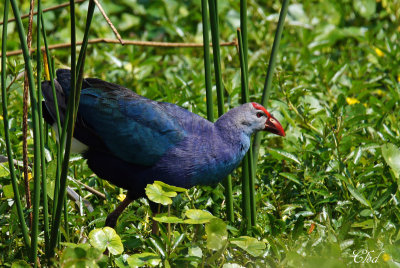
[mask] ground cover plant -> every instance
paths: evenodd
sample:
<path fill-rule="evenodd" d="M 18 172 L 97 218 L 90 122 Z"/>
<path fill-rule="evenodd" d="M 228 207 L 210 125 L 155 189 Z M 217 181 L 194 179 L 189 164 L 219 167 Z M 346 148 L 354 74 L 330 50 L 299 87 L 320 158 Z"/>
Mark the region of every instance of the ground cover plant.
<path fill-rule="evenodd" d="M 132 266 L 239 267 L 313 267 L 317 266 L 332 267 L 361 266 L 400 267 L 400 224 L 399 197 L 400 155 L 399 104 L 400 96 L 399 1 L 348 0 L 332 1 L 326 0 L 314 1 L 290 1 L 278 54 L 267 107 L 283 125 L 287 136 L 283 139 L 269 135 L 262 136 L 255 181 L 256 224 L 248 231 L 242 213 L 242 167 L 232 174 L 232 186 L 234 221 L 228 221 L 223 186 L 194 188 L 185 190 L 158 183 L 148 186 L 147 196 L 158 204 L 161 213 L 154 220 L 159 222 L 160 232 L 158 236 L 151 234 L 152 216 L 146 199 L 135 201 L 120 218 L 115 230 L 104 227 L 105 218 L 125 196 L 122 190 L 95 176 L 80 156 L 72 154 L 68 170 L 68 185 L 79 198 L 65 202 L 59 230 L 59 241 L 53 265 L 67 267 L 77 266 L 126 267 Z M 85 63 L 85 76 L 96 77 L 125 86 L 150 99 L 174 103 L 207 118 L 203 48 L 161 48 L 99 43 L 88 45 Z M 168 1 L 106 1 L 101 4 L 123 38 L 132 40 L 201 43 L 203 39 L 201 1 Z M 261 101 L 268 64 L 282 1 L 247 1 L 248 73 L 250 101 Z M 26 251 L 7 162 L 0 163 L 0 264 L 7 267 L 31 265 L 30 252 Z M 22 160 L 22 117 L 24 60 L 21 55 L 7 56 L 6 86 L 11 147 L 16 160 Z M 221 67 L 225 111 L 240 104 L 242 91 L 239 50 L 234 46 L 221 47 Z M 67 7 L 42 14 L 49 44 L 70 43 L 70 11 Z M 238 1 L 218 1 L 220 41 L 225 43 L 235 40 L 240 22 L 240 5 Z M 47 195 L 52 215 L 57 161 L 57 143 L 53 131 L 48 129 L 46 142 Z M 115 38 L 113 33 L 97 8 L 94 15 L 89 38 Z M 83 40 L 88 6 L 86 2 L 75 5 L 77 41 Z M 45 256 L 45 224 L 42 215 L 38 222 L 38 255 L 42 266 L 48 265 Z M 71 51 L 67 48 L 52 51 L 55 68 L 71 67 Z M 8 24 L 7 51 L 21 49 L 16 23 Z M 24 207 L 26 202 L 21 168 L 16 168 L 18 187 Z M 0 131 L 0 155 L 7 156 L 3 116 Z M 33 132 L 28 132 L 28 159 L 33 162 Z M 29 12 L 29 3 L 24 1 L 18 4 L 22 14 Z M 57 5 L 58 1 L 46 1 L 43 8 Z M 24 218 L 28 221 L 29 210 L 24 209 Z M 28 122 L 31 129 L 34 123 L 30 116 Z M 38 74 L 38 68 L 34 65 L 33 74 Z M 213 98 L 217 104 L 217 95 L 214 89 Z M 212 116 L 219 117 L 216 107 Z M 2 15 L 5 7 L 2 2 L 0 9 Z M 34 190 L 34 178 L 29 187 Z M 36 45 L 36 31 L 32 47 Z"/>

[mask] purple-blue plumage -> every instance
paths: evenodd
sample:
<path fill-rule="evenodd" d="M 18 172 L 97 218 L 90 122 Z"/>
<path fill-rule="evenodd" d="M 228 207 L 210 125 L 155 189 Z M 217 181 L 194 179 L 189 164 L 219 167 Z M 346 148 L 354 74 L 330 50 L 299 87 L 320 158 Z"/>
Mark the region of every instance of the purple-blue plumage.
<path fill-rule="evenodd" d="M 87 158 L 89 167 L 100 177 L 128 190 L 130 201 L 144 195 L 144 187 L 155 180 L 161 180 L 168 184 L 187 188 L 201 184 L 215 184 L 232 172 L 237 167 L 249 148 L 251 135 L 256 131 L 265 130 L 284 136 L 284 132 L 279 122 L 268 113 L 261 105 L 254 103 L 244 104 L 229 111 L 213 123 L 174 104 L 152 101 L 120 86 L 97 79 L 87 78 L 83 82 L 74 137 L 86 146 L 82 154 Z M 70 70 L 58 70 L 56 83 L 57 99 L 63 113 L 66 106 L 70 89 Z M 55 118 L 54 105 L 50 83 L 46 81 L 41 84 L 48 114 L 46 121 L 52 123 L 51 117 Z"/>

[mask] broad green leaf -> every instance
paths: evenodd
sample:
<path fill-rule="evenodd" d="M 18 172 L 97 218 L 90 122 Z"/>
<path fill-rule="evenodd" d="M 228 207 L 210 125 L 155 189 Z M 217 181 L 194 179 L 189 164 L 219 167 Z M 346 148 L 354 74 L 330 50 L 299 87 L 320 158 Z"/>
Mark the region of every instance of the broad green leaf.
<path fill-rule="evenodd" d="M 305 217 L 313 216 L 315 214 L 311 211 L 301 211 L 295 214 L 296 217 L 302 216 Z"/>
<path fill-rule="evenodd" d="M 272 148 L 268 148 L 269 153 L 274 157 L 280 160 L 280 159 L 284 159 L 293 161 L 300 165 L 301 165 L 301 163 L 299 159 L 293 154 L 280 149 Z"/>
<path fill-rule="evenodd" d="M 144 266 L 150 267 L 154 267 L 160 264 L 161 260 L 161 259 L 157 254 L 148 252 L 146 252 L 139 254 L 135 254 L 129 257 L 128 257 L 127 261 L 130 267 L 146 267 Z"/>
<path fill-rule="evenodd" d="M 339 180 L 344 182 L 349 183 L 349 179 L 346 177 L 342 175 L 338 174 L 334 174 L 335 177 Z"/>
<path fill-rule="evenodd" d="M 326 190 L 322 189 L 312 189 L 311 191 L 321 195 L 325 197 L 329 197 L 330 193 Z"/>
<path fill-rule="evenodd" d="M 132 14 L 126 13 L 122 13 L 122 16 L 121 23 L 119 23 L 118 28 L 119 30 L 124 31 L 129 29 L 139 24 L 140 23 L 140 19 L 139 17 Z"/>
<path fill-rule="evenodd" d="M 172 200 L 171 197 L 174 197 L 178 194 L 175 192 L 168 192 L 164 191 L 160 185 L 156 184 L 148 184 L 145 190 L 146 190 L 146 194 L 149 199 L 154 202 L 157 203 L 164 205 L 168 205 L 172 204 Z"/>
<path fill-rule="evenodd" d="M 347 234 L 360 237 L 368 238 L 370 238 L 372 237 L 368 234 L 364 232 L 360 231 L 352 231 Z"/>
<path fill-rule="evenodd" d="M 49 149 L 45 148 L 45 157 L 47 162 L 51 162 L 52 160 L 52 158 L 51 153 Z"/>
<path fill-rule="evenodd" d="M 58 162 L 54 160 L 50 162 L 47 165 L 47 177 L 52 179 L 53 180 L 54 180 L 56 176 L 57 163 Z"/>
<path fill-rule="evenodd" d="M 75 268 L 82 267 L 91 267 L 95 268 L 101 266 L 99 267 L 104 267 L 103 263 L 107 260 L 99 249 L 92 247 L 88 244 L 74 244 L 70 243 L 64 250 L 61 256 L 60 261 L 61 267 Z"/>
<path fill-rule="evenodd" d="M 278 174 L 296 183 L 301 185 L 301 183 L 298 179 L 297 176 L 291 173 L 282 172 Z"/>
<path fill-rule="evenodd" d="M 238 238 L 236 238 L 231 240 L 231 242 L 244 250 L 248 253 L 255 257 L 260 256 L 264 251 L 266 247 L 265 243 L 257 240 L 257 239 L 252 237 L 246 236 L 242 236 Z"/>
<path fill-rule="evenodd" d="M 188 190 L 184 188 L 183 188 L 170 185 L 167 184 L 161 181 L 156 181 L 153 183 L 159 185 L 164 189 L 162 190 L 166 190 L 178 192 L 184 192 Z"/>
<path fill-rule="evenodd" d="M 163 259 L 164 259 L 167 254 L 166 250 L 166 246 L 164 242 L 159 238 L 161 237 L 153 236 L 148 239 L 149 241 L 153 246 L 153 247 L 157 249 Z"/>
<path fill-rule="evenodd" d="M 346 64 L 343 65 L 334 75 L 331 79 L 330 81 L 331 83 L 335 83 L 338 79 L 339 77 L 343 75 L 343 73 L 347 70 L 348 66 L 347 62 Z"/>
<path fill-rule="evenodd" d="M 355 155 L 353 163 L 356 165 L 357 165 L 362 155 L 362 147 L 358 147 L 357 151 Z"/>
<path fill-rule="evenodd" d="M 47 186 L 47 194 L 50 199 L 53 200 L 54 196 L 54 192 L 55 182 L 56 181 L 48 179 Z"/>
<path fill-rule="evenodd" d="M 373 211 L 369 209 L 365 209 L 361 211 L 360 214 L 361 216 L 366 217 L 371 217 L 373 215 Z"/>
<path fill-rule="evenodd" d="M 111 254 L 116 255 L 120 255 L 123 251 L 123 245 L 120 238 L 113 228 L 107 227 L 105 227 L 101 229 L 96 229 L 92 230 L 89 234 L 89 240 L 91 245 L 96 248 L 102 251 L 103 251 L 107 248 Z"/>
<path fill-rule="evenodd" d="M 194 256 L 200 258 L 202 258 L 203 254 L 202 256 L 202 251 L 200 247 L 196 246 L 192 247 L 191 246 L 188 250 L 188 255 L 190 256 Z"/>
<path fill-rule="evenodd" d="M 388 143 L 386 144 L 381 146 L 382 154 L 386 162 L 392 169 L 397 179 L 398 177 L 399 179 L 400 171 L 400 149 L 396 146 L 394 144 Z"/>
<path fill-rule="evenodd" d="M 293 211 L 294 211 L 299 208 L 303 208 L 302 207 L 301 205 L 293 204 L 289 204 L 287 205 L 283 205 L 281 208 L 282 212 L 280 213 L 283 215 L 291 215 Z"/>
<path fill-rule="evenodd" d="M 354 198 L 364 205 L 370 207 L 370 203 L 364 196 L 364 195 L 351 185 L 349 183 L 347 186 L 349 191 Z"/>
<path fill-rule="evenodd" d="M 11 185 L 7 185 L 3 186 L 3 192 L 5 197 L 8 198 L 14 198 L 14 193 L 12 185 L 10 184 Z"/>
<path fill-rule="evenodd" d="M 166 223 L 183 223 L 183 219 L 181 219 L 175 216 L 169 216 L 165 214 L 157 214 L 157 216 L 153 217 L 154 220 L 159 222 Z"/>
<path fill-rule="evenodd" d="M 190 209 L 185 212 L 185 216 L 189 219 L 187 219 L 183 222 L 190 224 L 201 224 L 211 222 L 209 221 L 215 217 L 210 213 L 211 212 L 195 209 Z"/>
<path fill-rule="evenodd" d="M 225 263 L 222 268 L 245 268 L 245 267 L 235 263 Z"/>
<path fill-rule="evenodd" d="M 371 18 L 375 13 L 376 11 L 376 0 L 354 0 L 353 3 L 354 9 L 363 17 L 367 19 Z"/>
<path fill-rule="evenodd" d="M 218 250 L 224 246 L 227 241 L 228 234 L 227 231 L 227 224 L 222 220 L 218 218 L 212 218 L 209 223 L 207 223 L 205 228 L 207 236 L 207 248 L 210 249 L 214 250 Z"/>
<path fill-rule="evenodd" d="M 352 224 L 351 227 L 359 227 L 363 229 L 369 229 L 373 228 L 373 223 L 374 225 L 373 219 L 368 219 L 368 220 L 361 222 L 357 222 Z"/>
<path fill-rule="evenodd" d="M 30 268 L 31 266 L 24 260 L 16 260 L 18 261 L 14 261 L 12 264 L 11 268 Z"/>
<path fill-rule="evenodd" d="M 171 248 L 171 251 L 173 251 L 183 242 L 185 237 L 186 237 L 185 233 L 178 234 L 180 233 L 176 232 L 175 233 L 175 238 L 173 242 L 173 244 Z"/>
<path fill-rule="evenodd" d="M 352 239 L 347 239 L 349 240 L 345 240 L 340 243 L 340 249 L 343 250 L 353 245 L 354 244 L 354 240 Z"/>
<path fill-rule="evenodd" d="M 374 209 L 377 209 L 386 204 L 392 197 L 396 192 L 398 187 L 397 183 L 392 183 L 392 185 L 380 196 L 378 200 L 377 200 L 372 204 Z"/>
<path fill-rule="evenodd" d="M 320 47 L 329 46 L 333 45 L 338 41 L 347 38 L 354 38 L 361 39 L 365 38 L 366 28 L 360 27 L 351 27 L 339 28 L 334 25 L 328 24 L 319 29 L 320 33 L 316 35 L 316 37 L 313 42 L 309 43 L 308 46 L 309 49 L 316 49 Z"/>
<path fill-rule="evenodd" d="M 5 166 L 5 164 L 0 164 L 0 177 L 4 177 L 9 176 L 10 173 L 8 167 Z"/>
<path fill-rule="evenodd" d="M 115 263 L 118 268 L 130 268 L 129 265 L 128 266 L 126 259 L 130 256 L 126 254 L 123 254 L 119 256 L 120 257 L 115 258 Z"/>

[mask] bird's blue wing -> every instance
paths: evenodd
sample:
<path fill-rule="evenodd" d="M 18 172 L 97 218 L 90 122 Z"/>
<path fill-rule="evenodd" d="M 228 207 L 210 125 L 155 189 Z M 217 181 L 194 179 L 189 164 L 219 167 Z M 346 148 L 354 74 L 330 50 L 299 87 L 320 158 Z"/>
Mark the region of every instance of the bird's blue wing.
<path fill-rule="evenodd" d="M 171 106 L 144 98 L 127 89 L 120 87 L 116 88 L 112 88 L 112 84 L 96 79 L 86 79 L 90 86 L 96 85 L 96 88 L 89 87 L 82 90 L 79 108 L 79 113 L 83 118 L 84 122 L 100 137 L 111 152 L 118 157 L 128 162 L 141 165 L 150 166 L 156 163 L 162 155 L 178 143 L 184 139 L 187 134 L 184 127 L 184 122 L 180 122 L 180 117 L 185 118 L 185 116 L 171 114 Z M 191 113 L 175 105 L 175 113 Z M 95 82 L 102 83 L 101 86 Z"/>

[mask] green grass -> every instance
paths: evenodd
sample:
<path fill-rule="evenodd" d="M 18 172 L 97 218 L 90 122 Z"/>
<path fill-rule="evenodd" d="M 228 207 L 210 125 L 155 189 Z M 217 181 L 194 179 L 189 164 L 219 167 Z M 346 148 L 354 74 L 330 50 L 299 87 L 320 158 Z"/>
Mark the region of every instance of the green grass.
<path fill-rule="evenodd" d="M 218 267 L 229 262 L 247 266 L 296 267 L 300 263 L 310 268 L 325 262 L 324 267 L 357 266 L 352 256 L 354 251 L 373 250 L 372 257 L 383 251 L 378 260 L 379 267 L 398 267 L 400 260 L 399 164 L 400 132 L 400 94 L 399 1 L 307 1 L 291 2 L 280 46 L 267 109 L 282 123 L 287 134 L 285 138 L 263 134 L 255 182 L 257 224 L 252 230 L 252 236 L 265 243 L 261 256 L 255 257 L 232 242 L 220 253 L 207 247 L 206 229 L 201 225 L 172 224 L 172 238 L 184 237 L 171 260 L 171 266 L 184 262 L 189 266 L 203 265 Z M 202 116 L 207 117 L 202 48 L 151 48 L 101 44 L 88 46 L 84 75 L 99 78 L 125 86 L 149 98 L 178 104 Z M 175 42 L 202 42 L 200 1 L 170 1 L 103 3 L 104 8 L 123 37 L 138 40 L 157 40 Z M 119 189 L 94 176 L 81 157 L 73 156 L 68 175 L 106 194 L 106 202 L 71 181 L 67 183 L 94 206 L 94 211 L 90 212 L 71 201 L 67 201 L 69 236 L 68 243 L 83 243 L 93 229 L 103 227 L 106 215 L 118 204 Z M 248 55 L 250 100 L 260 102 L 281 1 L 252 1 L 248 0 Z M 10 266 L 16 260 L 28 260 L 13 200 L 7 163 L 3 163 L 0 169 L 0 265 Z M 124 245 L 124 255 L 146 252 L 161 254 L 150 238 L 151 221 L 146 201 L 140 200 L 133 203 L 121 217 L 116 229 Z M 176 198 L 171 206 L 171 213 L 181 218 L 188 209 L 203 209 L 222 219 L 226 218 L 223 187 L 195 187 Z M 238 53 L 235 47 L 222 47 L 221 52 L 222 77 L 227 109 L 239 105 L 241 96 L 240 65 Z M 8 89 L 8 108 L 12 148 L 16 159 L 22 160 L 22 79 L 20 76 Z M 49 44 L 70 42 L 69 10 L 65 9 L 43 14 Z M 220 40 L 230 41 L 236 38 L 236 29 L 239 25 L 239 1 L 219 1 Z M 229 240 L 241 236 L 241 168 L 232 173 L 235 220 L 228 228 Z M 48 147 L 48 193 L 51 200 L 56 170 L 56 144 L 52 133 Z M 100 14 L 96 9 L 90 37 L 115 37 Z M 23 69 L 23 57 L 8 57 L 7 86 Z M 77 5 L 77 40 L 82 40 L 87 3 Z M 56 68 L 69 67 L 69 49 L 53 51 Z M 8 50 L 20 49 L 14 23 L 9 23 Z M 106 257 L 105 263 L 122 266 L 122 256 Z M 3 126 L 0 127 L 0 154 L 6 155 Z M 21 197 L 24 193 L 20 171 L 16 170 Z M 44 236 L 39 234 L 39 249 L 44 250 Z M 65 224 L 60 224 L 61 238 L 65 241 Z M 30 135 L 30 159 L 33 158 L 33 141 Z M 168 243 L 167 236 L 160 235 L 160 244 Z M 62 244 L 58 253 L 73 246 Z M 24 14 L 29 7 L 24 3 L 21 8 Z M 364 9 L 360 8 L 359 3 L 370 4 Z M 74 257 L 65 253 L 64 260 Z M 47 1 L 42 8 L 51 6 Z M 214 90 L 214 103 L 218 100 Z M 41 219 L 39 230 L 44 228 Z"/>

